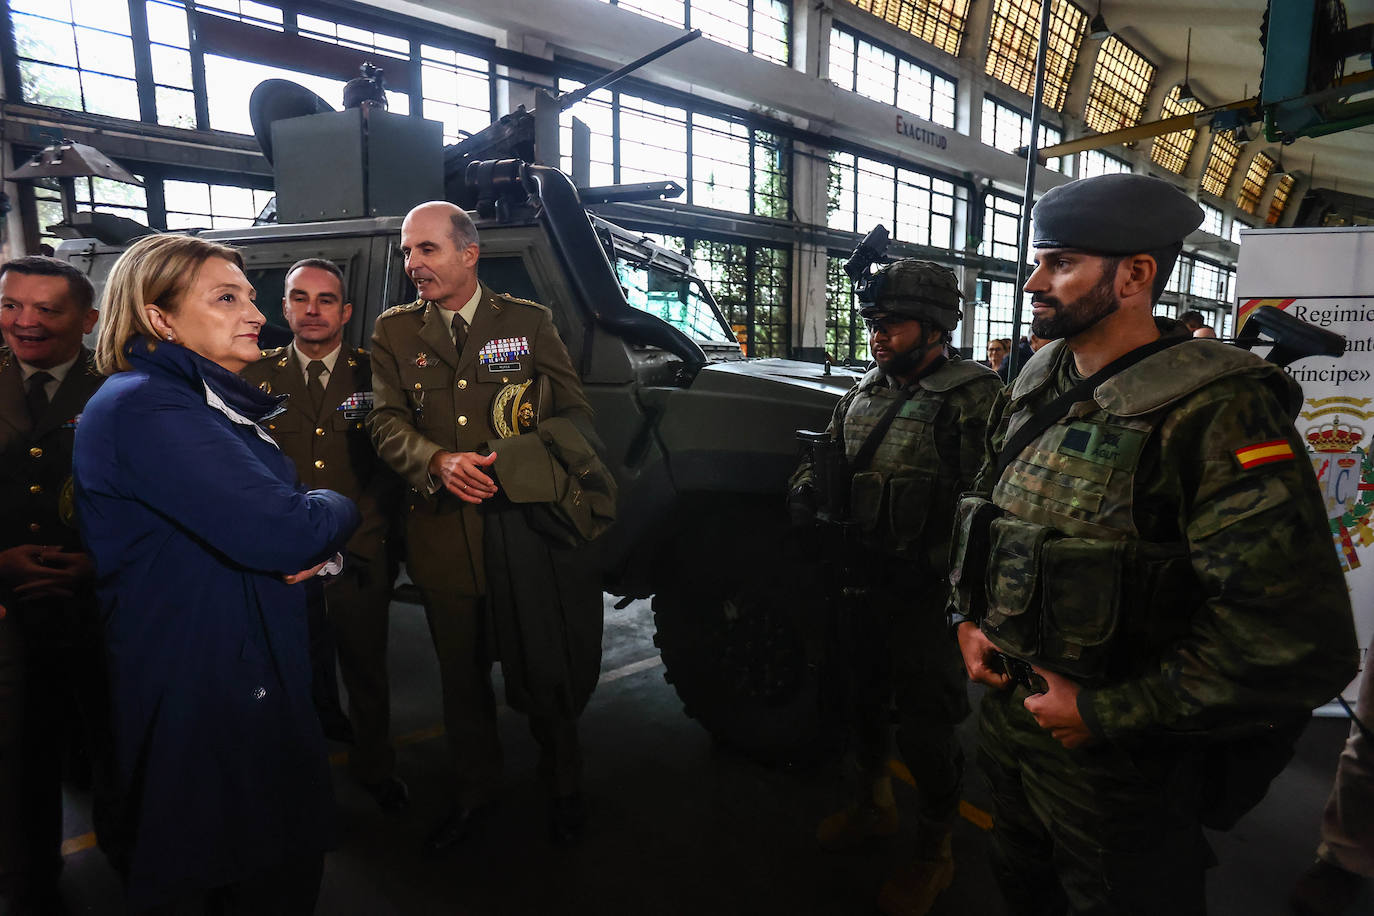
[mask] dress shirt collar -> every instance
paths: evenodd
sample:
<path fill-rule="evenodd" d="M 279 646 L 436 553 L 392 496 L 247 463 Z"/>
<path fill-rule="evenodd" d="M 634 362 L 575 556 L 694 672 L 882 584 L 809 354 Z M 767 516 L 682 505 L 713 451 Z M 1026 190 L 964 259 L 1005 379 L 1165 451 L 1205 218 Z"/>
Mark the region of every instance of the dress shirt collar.
<path fill-rule="evenodd" d="M 330 352 L 319 360 L 324 363 L 325 370 L 321 377 L 323 383 L 327 384 L 327 379 L 332 373 L 342 350 L 342 342 Z M 305 380 L 309 382 L 308 365 L 313 360 L 298 349 L 294 341 L 291 345 L 296 357 L 301 374 Z"/>
<path fill-rule="evenodd" d="M 72 359 L 52 368 L 44 370 L 52 376 L 52 380 L 46 383 L 45 388 L 50 400 L 62 383 L 70 370 L 80 358 L 81 354 L 80 350 Z M 26 391 L 28 379 L 40 369 L 15 358 L 21 369 L 22 377 Z"/>

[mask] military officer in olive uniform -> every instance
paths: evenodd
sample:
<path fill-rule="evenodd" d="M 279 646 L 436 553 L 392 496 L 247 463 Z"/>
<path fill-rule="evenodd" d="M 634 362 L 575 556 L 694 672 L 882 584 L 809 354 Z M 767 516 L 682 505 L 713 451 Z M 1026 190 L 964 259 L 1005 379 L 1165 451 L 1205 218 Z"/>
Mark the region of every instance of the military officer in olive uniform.
<path fill-rule="evenodd" d="M 293 265 L 286 274 L 283 314 L 295 337 L 289 346 L 265 352 L 261 360 L 243 370 L 243 378 L 274 394 L 290 394 L 283 413 L 266 422 L 268 432 L 295 465 L 303 483 L 310 489 L 332 489 L 356 501 L 364 520 L 349 542 L 343 573 L 323 589 L 329 626 L 337 645 L 339 665 L 347 691 L 355 744 L 349 754 L 350 772 L 383 809 L 404 807 L 409 795 L 405 783 L 395 776 L 395 753 L 389 742 L 388 628 L 392 578 L 386 539 L 401 489 L 399 478 L 377 457 L 364 423 L 372 404 L 371 359 L 365 350 L 342 347 L 343 331 L 352 315 L 352 305 L 346 301 L 341 270 L 331 261 L 307 258 Z M 317 667 L 317 675 L 333 680 L 333 665 Z"/>
<path fill-rule="evenodd" d="M 957 635 L 970 677 L 991 686 L 981 705 L 980 761 L 993 791 L 994 863 L 1011 913 L 1195 914 L 1205 912 L 1204 870 L 1213 861 L 1200 827 L 1227 827 L 1262 796 L 1312 708 L 1330 699 L 1355 672 L 1358 655 L 1346 586 L 1333 550 L 1326 514 L 1303 443 L 1292 425 L 1302 394 L 1283 371 L 1241 350 L 1211 341 L 1160 337 L 1150 313 L 1187 235 L 1203 220 L 1198 205 L 1165 181 L 1139 175 L 1112 175 L 1072 182 L 1047 192 L 1032 212 L 1036 268 L 1024 287 L 1033 296 L 1033 334 L 1054 340 L 1036 353 L 993 412 L 988 457 L 975 494 L 960 502 L 953 572 Z"/>
<path fill-rule="evenodd" d="M 104 381 L 81 339 L 96 323 L 92 284 L 82 273 L 65 263 L 35 255 L 0 264 L 0 326 L 5 346 L 0 349 L 0 604 L 9 610 L 0 622 L 0 911 L 43 911 L 56 905 L 62 822 L 61 783 L 64 744 L 78 714 L 100 753 L 104 688 L 96 607 L 90 585 L 92 568 L 72 519 L 71 470 L 74 433 L 86 402 Z"/>
<path fill-rule="evenodd" d="M 847 848 L 871 837 L 896 833 L 898 817 L 887 767 L 891 700 L 898 711 L 897 745 L 920 791 L 918 846 L 916 860 L 884 884 L 878 905 L 888 914 L 924 914 L 953 877 L 950 832 L 960 798 L 963 758 L 954 728 L 968 713 L 966 680 L 957 648 L 947 633 L 943 584 L 956 495 L 970 485 L 981 464 L 986 418 L 1002 382 L 985 366 L 947 354 L 950 336 L 960 320 L 959 284 L 951 270 L 928 261 L 902 260 L 884 267 L 860 285 L 861 315 L 868 326 L 875 365 L 838 404 L 829 428 L 830 437 L 842 441 L 849 481 L 848 520 L 859 527 L 867 562 L 864 606 L 850 623 L 859 644 L 857 754 L 862 774 L 859 801 L 821 822 L 817 837 L 825 848 Z M 813 467 L 805 462 L 793 479 L 792 506 L 812 501 Z"/>
<path fill-rule="evenodd" d="M 453 807 L 428 839 L 433 851 L 457 844 L 469 834 L 474 814 L 493 799 L 502 766 L 490 672 L 493 648 L 484 616 L 487 565 L 505 561 L 517 575 L 522 558 L 483 556 L 483 507 L 499 493 L 500 478 L 520 471 L 501 464 L 501 450 L 492 415 L 494 398 L 508 385 L 541 378 L 551 398 L 547 416 L 590 421 L 590 409 L 548 308 L 493 293 L 476 279 L 479 250 L 476 229 L 461 208 L 439 201 L 413 208 L 403 223 L 401 241 L 407 272 L 418 289 L 417 301 L 390 309 L 377 319 L 373 341 L 375 409 L 367 421 L 379 453 L 412 487 L 406 511 L 407 565 L 410 576 L 422 591 L 441 670 L 445 726 L 453 764 Z M 530 715 L 530 727 L 540 746 L 552 815 L 568 833 L 580 824 L 580 764 L 574 715 Z"/>

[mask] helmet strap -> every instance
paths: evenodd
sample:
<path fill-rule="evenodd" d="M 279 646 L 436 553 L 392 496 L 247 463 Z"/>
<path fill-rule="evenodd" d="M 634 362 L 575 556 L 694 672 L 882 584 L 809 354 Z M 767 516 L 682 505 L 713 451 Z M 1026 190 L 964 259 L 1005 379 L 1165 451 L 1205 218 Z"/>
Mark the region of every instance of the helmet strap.
<path fill-rule="evenodd" d="M 885 374 L 891 377 L 905 376 L 913 372 L 923 362 L 930 350 L 944 347 L 943 335 L 934 342 L 925 342 L 930 333 L 927 323 L 920 319 L 915 319 L 920 327 L 920 342 L 907 350 L 895 355 L 884 370 Z"/>

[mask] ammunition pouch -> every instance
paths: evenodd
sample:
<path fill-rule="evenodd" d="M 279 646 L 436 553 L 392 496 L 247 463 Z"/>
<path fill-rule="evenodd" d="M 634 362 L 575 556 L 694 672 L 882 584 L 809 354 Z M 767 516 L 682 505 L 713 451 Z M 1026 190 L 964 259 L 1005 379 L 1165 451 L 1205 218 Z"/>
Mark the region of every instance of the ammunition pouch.
<path fill-rule="evenodd" d="M 1065 537 L 1053 528 L 1000 513 L 988 500 L 966 496 L 957 513 L 951 583 L 955 588 L 955 611 L 981 621 L 982 628 L 998 649 L 1016 658 L 1029 659 L 1083 683 L 1093 684 L 1126 674 L 1135 664 L 1185 631 L 1197 592 L 1186 544 L 1155 544 L 1131 539 L 1115 540 Z M 980 583 L 987 603 L 980 609 L 976 602 Z M 985 551 L 981 569 L 978 554 Z"/>

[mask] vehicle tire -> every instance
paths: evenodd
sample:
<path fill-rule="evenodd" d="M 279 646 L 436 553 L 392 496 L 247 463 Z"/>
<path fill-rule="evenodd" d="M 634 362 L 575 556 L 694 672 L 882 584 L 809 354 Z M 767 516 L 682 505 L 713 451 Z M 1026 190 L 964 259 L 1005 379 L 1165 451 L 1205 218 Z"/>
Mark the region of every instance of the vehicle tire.
<path fill-rule="evenodd" d="M 699 721 L 722 745 L 761 762 L 779 764 L 815 762 L 838 753 L 842 736 L 826 653 L 824 603 L 816 557 L 807 557 L 802 540 L 791 531 L 781 511 L 748 513 L 739 510 L 705 516 L 685 526 L 666 552 L 653 607 L 656 625 L 655 643 L 662 653 L 666 680 L 675 687 L 687 715 Z"/>

